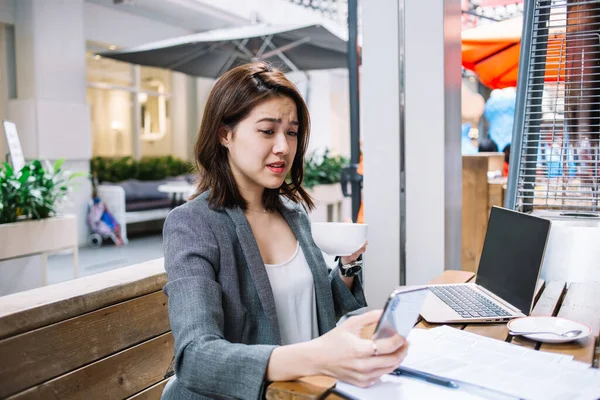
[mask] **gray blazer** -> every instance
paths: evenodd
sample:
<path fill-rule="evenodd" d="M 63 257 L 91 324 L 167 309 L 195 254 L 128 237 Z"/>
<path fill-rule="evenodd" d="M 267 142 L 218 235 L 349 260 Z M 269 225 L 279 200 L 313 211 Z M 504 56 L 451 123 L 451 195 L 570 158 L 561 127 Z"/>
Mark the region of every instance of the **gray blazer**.
<path fill-rule="evenodd" d="M 175 376 L 165 388 L 162 398 L 168 400 L 218 398 L 258 399 L 264 396 L 266 370 L 271 352 L 281 341 L 274 300 L 267 273 L 249 224 L 240 208 L 211 210 L 207 203 L 208 192 L 171 211 L 164 225 L 165 268 L 168 274 L 168 282 L 164 289 L 168 297 L 169 318 L 174 338 Z M 337 267 L 329 272 L 321 252 L 313 241 L 308 216 L 301 206 L 287 200 L 280 211 L 299 242 L 313 275 L 316 296 L 319 330 L 321 335 L 335 327 L 337 319 L 345 313 L 366 306 L 363 289 L 357 278 L 351 292 L 339 277 Z"/>

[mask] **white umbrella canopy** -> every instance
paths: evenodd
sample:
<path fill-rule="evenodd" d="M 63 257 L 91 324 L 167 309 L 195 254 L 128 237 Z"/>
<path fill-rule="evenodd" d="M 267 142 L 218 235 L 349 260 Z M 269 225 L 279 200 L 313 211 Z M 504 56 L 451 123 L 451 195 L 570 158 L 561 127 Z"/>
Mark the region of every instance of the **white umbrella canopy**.
<path fill-rule="evenodd" d="M 266 60 L 285 71 L 343 68 L 347 68 L 347 41 L 343 34 L 336 31 L 335 27 L 322 24 L 300 25 L 281 25 L 258 24 L 248 26 L 220 29 L 155 42 L 131 48 L 101 53 L 105 57 L 136 64 L 159 67 L 182 72 L 193 76 L 215 78 L 235 66 L 258 60 Z"/>

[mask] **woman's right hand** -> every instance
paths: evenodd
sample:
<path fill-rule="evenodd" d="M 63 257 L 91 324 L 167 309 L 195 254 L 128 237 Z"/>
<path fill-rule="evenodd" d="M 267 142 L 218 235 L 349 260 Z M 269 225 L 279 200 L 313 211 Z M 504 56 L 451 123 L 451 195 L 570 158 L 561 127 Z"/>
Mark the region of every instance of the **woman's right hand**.
<path fill-rule="evenodd" d="M 320 374 L 328 375 L 359 387 L 367 387 L 374 383 L 378 378 L 395 370 L 406 356 L 408 344 L 404 338 L 397 334 L 391 337 L 374 341 L 360 338 L 360 333 L 365 326 L 376 323 L 382 314 L 382 310 L 376 310 L 357 316 L 351 317 L 333 330 L 314 340 L 317 368 Z M 377 350 L 377 355 L 375 351 L 374 342 Z"/>

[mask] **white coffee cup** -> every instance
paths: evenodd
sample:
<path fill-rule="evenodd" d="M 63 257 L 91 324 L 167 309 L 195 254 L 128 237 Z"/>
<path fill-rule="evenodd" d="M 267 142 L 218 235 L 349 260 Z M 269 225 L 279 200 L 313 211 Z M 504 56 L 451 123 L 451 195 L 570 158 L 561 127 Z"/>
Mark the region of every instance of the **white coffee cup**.
<path fill-rule="evenodd" d="M 338 256 L 348 256 L 360 249 L 367 239 L 367 224 L 346 223 L 334 222 L 316 222 L 311 224 L 312 228 L 312 235 L 316 244 L 321 250 L 329 255 Z"/>

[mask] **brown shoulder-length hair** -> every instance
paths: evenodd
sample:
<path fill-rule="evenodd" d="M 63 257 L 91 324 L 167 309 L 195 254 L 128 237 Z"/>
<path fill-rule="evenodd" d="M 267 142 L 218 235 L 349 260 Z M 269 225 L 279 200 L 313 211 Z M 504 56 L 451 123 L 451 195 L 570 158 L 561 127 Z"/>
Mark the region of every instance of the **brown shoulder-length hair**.
<path fill-rule="evenodd" d="M 295 85 L 287 79 L 283 73 L 264 62 L 256 62 L 239 66 L 228 71 L 217 80 L 209 95 L 205 108 L 195 147 L 195 159 L 200 178 L 196 195 L 209 190 L 209 205 L 214 208 L 232 208 L 238 206 L 243 210 L 247 210 L 247 202 L 240 193 L 229 165 L 227 148 L 221 145 L 219 134 L 220 128 L 227 127 L 233 131 L 239 122 L 245 118 L 259 103 L 276 96 L 285 96 L 295 101 L 299 125 L 297 149 L 288 178 L 278 189 L 264 189 L 263 200 L 265 209 L 272 211 L 282 205 L 280 195 L 296 203 L 302 203 L 308 209 L 314 208 L 314 203 L 308 194 L 301 186 L 304 175 L 304 158 L 308 144 L 310 132 L 310 119 L 307 106 Z"/>

